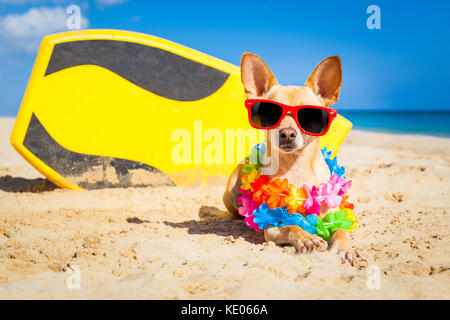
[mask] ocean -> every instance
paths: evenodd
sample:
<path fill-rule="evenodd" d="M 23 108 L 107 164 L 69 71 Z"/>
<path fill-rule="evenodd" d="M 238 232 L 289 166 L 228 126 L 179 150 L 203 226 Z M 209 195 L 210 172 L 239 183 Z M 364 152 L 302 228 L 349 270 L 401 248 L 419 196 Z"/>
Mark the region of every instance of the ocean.
<path fill-rule="evenodd" d="M 445 137 L 450 138 L 450 111 L 434 111 L 430 112 L 416 111 L 412 112 L 390 111 L 343 111 L 338 111 L 338 113 L 345 117 L 353 123 L 353 128 L 356 129 L 383 132 L 427 135 Z"/>
<path fill-rule="evenodd" d="M 357 129 L 369 131 L 426 135 L 450 138 L 450 111 L 415 111 L 411 112 L 391 111 L 342 110 L 337 111 L 353 123 L 353 129 Z"/>

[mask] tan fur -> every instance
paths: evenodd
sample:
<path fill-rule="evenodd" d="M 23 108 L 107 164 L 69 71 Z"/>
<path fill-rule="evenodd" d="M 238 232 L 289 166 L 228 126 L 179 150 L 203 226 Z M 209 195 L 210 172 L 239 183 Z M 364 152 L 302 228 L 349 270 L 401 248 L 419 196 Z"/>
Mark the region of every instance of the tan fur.
<path fill-rule="evenodd" d="M 290 106 L 305 105 L 315 105 L 328 106 L 338 101 L 342 78 L 341 64 L 339 56 L 332 56 L 322 61 L 309 77 L 304 87 L 300 86 L 281 86 L 263 60 L 251 53 L 246 53 L 242 56 L 241 65 L 241 76 L 247 98 L 257 98 L 273 100 Z M 319 138 L 304 134 L 299 130 L 292 114 L 288 113 L 277 128 L 265 131 L 267 148 L 269 150 L 271 145 L 275 145 L 280 130 L 284 128 L 295 128 L 297 135 L 293 143 L 294 147 L 289 149 L 277 148 L 279 162 L 277 172 L 270 177 L 287 178 L 289 182 L 297 186 L 305 184 L 311 186 L 326 182 L 330 177 L 329 170 L 320 151 Z M 271 227 L 264 230 L 265 240 L 274 242 L 278 244 L 290 244 L 296 247 L 298 252 L 303 252 L 315 249 L 324 251 L 327 247 L 327 243 L 319 237 L 308 233 L 297 226 L 287 226 L 280 228 Z M 241 164 L 233 172 L 229 178 L 223 198 L 224 204 L 230 212 L 237 213 L 238 206 L 236 200 L 240 195 L 239 189 L 241 185 Z M 352 254 L 351 249 L 347 242 L 346 232 L 342 230 L 337 230 L 333 237 L 331 246 L 343 260 L 352 261 Z M 270 157 L 275 160 L 278 157 Z"/>

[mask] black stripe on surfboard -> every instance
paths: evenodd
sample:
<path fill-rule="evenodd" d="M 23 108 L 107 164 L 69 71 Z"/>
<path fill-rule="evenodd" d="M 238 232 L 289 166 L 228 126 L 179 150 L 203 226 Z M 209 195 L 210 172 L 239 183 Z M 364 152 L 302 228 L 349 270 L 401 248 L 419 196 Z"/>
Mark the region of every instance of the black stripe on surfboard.
<path fill-rule="evenodd" d="M 55 44 L 46 72 L 45 76 L 71 67 L 83 65 L 96 65 L 107 69 L 117 74 L 136 85 L 144 89 L 163 97 L 178 101 L 195 101 L 209 96 L 221 88 L 230 74 L 158 48 L 131 42 L 112 40 L 82 40 Z"/>
<path fill-rule="evenodd" d="M 98 156 L 79 153 L 71 151 L 65 148 L 53 139 L 38 119 L 33 112 L 23 144 L 27 149 L 48 166 L 64 177 L 71 183 L 86 189 L 95 189 L 111 187 L 143 187 L 159 185 L 175 185 L 173 181 L 165 174 L 156 168 L 143 163 L 119 158 Z"/>

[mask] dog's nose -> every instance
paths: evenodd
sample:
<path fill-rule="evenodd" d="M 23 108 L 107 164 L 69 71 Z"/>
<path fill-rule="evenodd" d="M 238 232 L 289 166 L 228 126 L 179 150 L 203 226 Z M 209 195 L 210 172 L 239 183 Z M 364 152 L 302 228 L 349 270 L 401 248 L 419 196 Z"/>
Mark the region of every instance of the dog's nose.
<path fill-rule="evenodd" d="M 284 128 L 280 130 L 279 131 L 279 140 L 280 144 L 285 144 L 290 143 L 295 140 L 297 136 L 297 132 L 294 128 L 288 127 L 289 128 Z"/>

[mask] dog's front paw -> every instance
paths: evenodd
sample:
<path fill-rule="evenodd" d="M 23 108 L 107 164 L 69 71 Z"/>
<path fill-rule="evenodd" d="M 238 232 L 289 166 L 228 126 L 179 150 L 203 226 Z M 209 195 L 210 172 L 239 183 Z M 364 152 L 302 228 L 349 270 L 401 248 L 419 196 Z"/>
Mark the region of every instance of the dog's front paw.
<path fill-rule="evenodd" d="M 300 253 L 304 253 L 308 251 L 318 250 L 319 251 L 323 251 L 327 249 L 328 245 L 328 243 L 317 235 L 306 233 L 308 232 L 302 232 L 293 242 L 293 244 L 298 252 Z"/>
<path fill-rule="evenodd" d="M 342 263 L 349 262 L 352 266 L 353 264 L 353 251 L 347 240 L 345 233 L 345 231 L 341 229 L 338 229 L 333 236 L 331 248 L 330 250 L 338 255 Z"/>
<path fill-rule="evenodd" d="M 341 246 L 338 242 L 334 242 L 331 247 L 331 251 L 337 254 L 342 263 L 349 262 L 352 266 L 353 264 L 353 250 L 350 248 L 345 247 L 347 246 Z"/>

